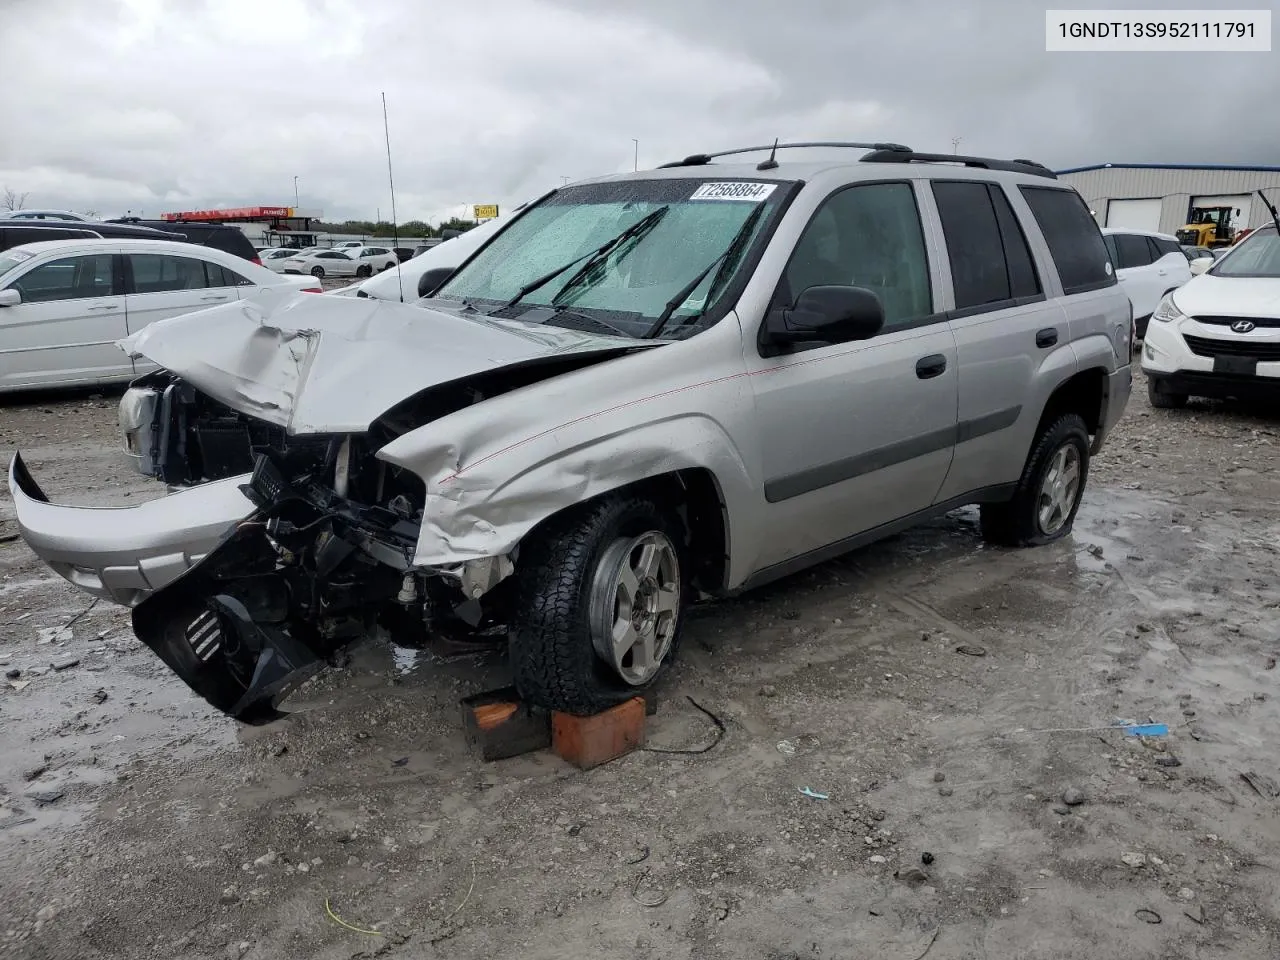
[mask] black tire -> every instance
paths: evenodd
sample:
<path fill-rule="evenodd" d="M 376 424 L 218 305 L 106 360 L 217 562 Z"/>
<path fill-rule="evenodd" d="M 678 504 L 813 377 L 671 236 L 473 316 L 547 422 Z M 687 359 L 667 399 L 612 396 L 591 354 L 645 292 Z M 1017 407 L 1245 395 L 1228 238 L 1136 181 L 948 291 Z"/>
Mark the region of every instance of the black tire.
<path fill-rule="evenodd" d="M 315 266 L 310 270 L 310 274 L 317 279 L 323 279 L 325 276 L 325 272 L 323 268 L 319 266 Z"/>
<path fill-rule="evenodd" d="M 362 279 L 372 276 L 372 268 L 368 265 L 362 265 L 356 268 L 355 277 Z"/>
<path fill-rule="evenodd" d="M 1159 378 L 1149 377 L 1147 383 L 1148 398 L 1152 408 L 1163 409 L 1179 409 L 1185 407 L 1188 401 L 1188 395 L 1167 390 Z"/>
<path fill-rule="evenodd" d="M 1034 443 L 1012 499 L 1006 502 L 980 505 L 981 533 L 984 540 L 995 545 L 1017 547 L 1043 545 L 1064 537 L 1071 531 L 1086 486 L 1089 464 L 1089 434 L 1084 420 L 1078 414 L 1070 413 L 1061 416 L 1044 427 Z M 1079 458 L 1079 480 L 1072 504 L 1061 526 L 1048 532 L 1042 527 L 1039 516 L 1042 485 L 1058 453 L 1067 445 L 1074 445 Z"/>
<path fill-rule="evenodd" d="M 509 654 L 515 685 L 525 701 L 544 708 L 581 716 L 596 714 L 636 695 L 659 679 L 676 656 L 689 596 L 687 551 L 684 532 L 678 520 L 648 499 L 618 496 L 583 504 L 551 519 L 522 542 L 516 575 L 516 596 L 509 627 Z M 652 531 L 662 533 L 675 548 L 679 568 L 680 602 L 675 618 L 674 637 L 654 676 L 642 684 L 630 685 L 596 651 L 592 640 L 591 603 L 593 583 L 610 547 L 620 540 Z"/>

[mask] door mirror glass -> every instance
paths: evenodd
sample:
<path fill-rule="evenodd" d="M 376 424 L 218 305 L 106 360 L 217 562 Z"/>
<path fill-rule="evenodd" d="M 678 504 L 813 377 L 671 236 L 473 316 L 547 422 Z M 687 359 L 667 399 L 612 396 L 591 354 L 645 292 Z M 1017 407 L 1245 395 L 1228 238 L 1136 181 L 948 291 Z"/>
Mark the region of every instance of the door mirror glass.
<path fill-rule="evenodd" d="M 838 343 L 868 339 L 878 334 L 884 326 L 884 310 L 879 297 L 869 289 L 850 286 L 822 285 L 805 289 L 792 307 L 771 312 L 766 321 L 766 331 L 770 339 L 777 343 L 819 342 Z"/>
<path fill-rule="evenodd" d="M 19 305 L 23 301 L 19 290 L 11 289 L 0 290 L 0 307 L 7 307 Z"/>
<path fill-rule="evenodd" d="M 1189 266 L 1192 275 L 1202 275 L 1215 261 L 1213 257 L 1203 257 L 1192 261 Z"/>
<path fill-rule="evenodd" d="M 418 297 L 425 297 L 429 296 L 442 286 L 445 281 L 454 273 L 454 269 L 447 267 L 436 267 L 428 270 L 422 274 L 418 282 Z"/>

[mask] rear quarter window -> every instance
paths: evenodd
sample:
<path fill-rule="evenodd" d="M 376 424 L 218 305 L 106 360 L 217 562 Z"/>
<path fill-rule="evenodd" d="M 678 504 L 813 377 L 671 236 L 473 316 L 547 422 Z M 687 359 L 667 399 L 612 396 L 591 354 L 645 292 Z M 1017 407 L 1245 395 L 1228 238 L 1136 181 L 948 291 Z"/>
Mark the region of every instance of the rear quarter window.
<path fill-rule="evenodd" d="M 1101 232 L 1083 199 L 1075 190 L 1023 185 L 1019 189 L 1031 210 L 1048 246 L 1066 295 L 1080 293 L 1116 285 L 1118 281 Z"/>

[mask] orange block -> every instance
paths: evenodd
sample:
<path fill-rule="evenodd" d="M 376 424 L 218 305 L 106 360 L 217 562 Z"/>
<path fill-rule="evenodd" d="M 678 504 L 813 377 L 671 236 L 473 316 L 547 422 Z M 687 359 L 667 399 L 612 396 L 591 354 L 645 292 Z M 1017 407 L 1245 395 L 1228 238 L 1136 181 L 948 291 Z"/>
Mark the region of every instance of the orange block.
<path fill-rule="evenodd" d="M 561 758 L 583 770 L 589 769 L 618 758 L 643 745 L 645 741 L 646 700 L 641 697 L 635 697 L 601 713 L 584 717 L 558 712 L 552 714 L 552 748 Z"/>

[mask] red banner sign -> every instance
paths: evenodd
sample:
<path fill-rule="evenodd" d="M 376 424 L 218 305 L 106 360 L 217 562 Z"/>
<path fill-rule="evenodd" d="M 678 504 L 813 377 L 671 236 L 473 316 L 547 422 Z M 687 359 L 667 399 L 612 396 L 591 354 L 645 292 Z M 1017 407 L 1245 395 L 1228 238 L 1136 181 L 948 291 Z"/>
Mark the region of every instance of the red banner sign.
<path fill-rule="evenodd" d="M 212 220 L 288 218 L 293 216 L 294 210 L 288 207 L 246 207 L 244 208 L 231 208 L 219 210 L 207 210 L 166 213 L 162 214 L 162 218 L 167 221 L 185 220 L 189 221 Z"/>

